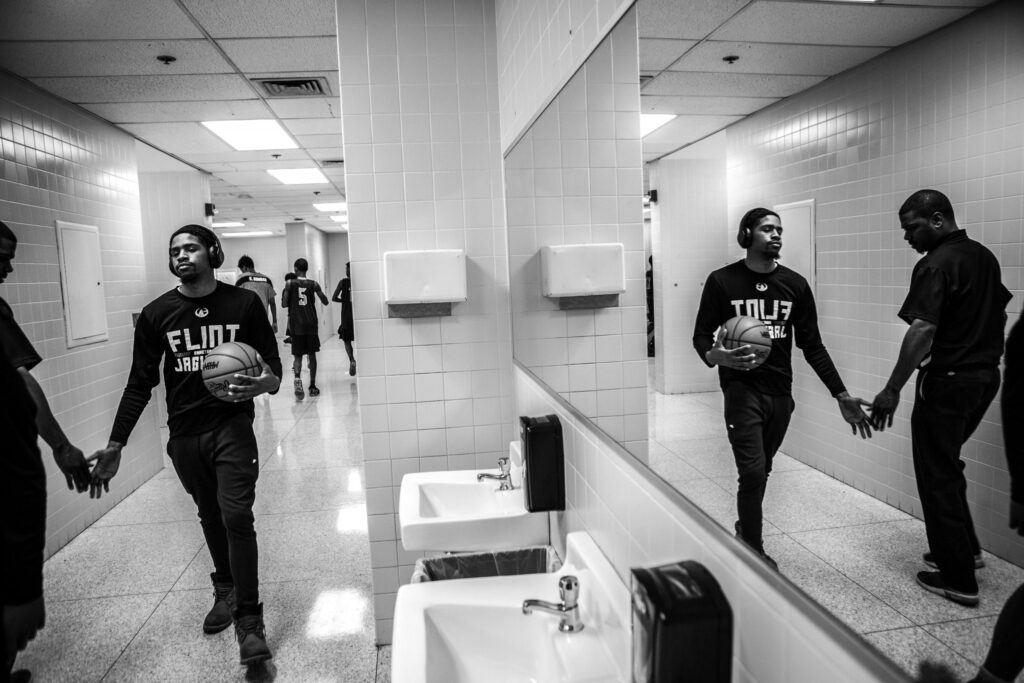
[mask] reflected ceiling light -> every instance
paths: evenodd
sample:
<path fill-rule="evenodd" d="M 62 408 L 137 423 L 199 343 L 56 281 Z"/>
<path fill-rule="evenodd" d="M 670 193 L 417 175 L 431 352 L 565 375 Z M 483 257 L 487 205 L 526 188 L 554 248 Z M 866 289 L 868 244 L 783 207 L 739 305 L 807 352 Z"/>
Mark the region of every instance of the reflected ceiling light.
<path fill-rule="evenodd" d="M 306 629 L 307 638 L 326 640 L 362 632 L 364 628 L 363 622 L 368 604 L 366 599 L 353 590 L 327 590 L 318 595 L 308 618 Z"/>
<path fill-rule="evenodd" d="M 273 169 L 266 171 L 271 175 L 284 184 L 327 184 L 328 180 L 318 168 L 302 168 L 300 169 Z"/>
<path fill-rule="evenodd" d="M 336 522 L 336 530 L 340 533 L 367 533 L 368 525 L 365 505 L 353 505 L 340 508 Z"/>
<path fill-rule="evenodd" d="M 347 223 L 349 218 L 345 215 L 333 215 L 329 217 L 332 220 L 339 223 Z"/>
<path fill-rule="evenodd" d="M 203 121 L 202 124 L 236 150 L 241 151 L 276 149 L 293 149 L 298 148 L 297 144 L 285 131 L 276 120 L 228 120 L 226 121 Z"/>
<path fill-rule="evenodd" d="M 349 472 L 348 485 L 348 491 L 354 493 L 358 493 L 362 491 L 362 484 L 360 472 L 357 470 L 353 470 Z M 365 516 L 365 506 L 363 510 Z"/>
<path fill-rule="evenodd" d="M 221 237 L 245 237 L 268 236 L 273 235 L 273 231 L 236 231 L 232 232 L 227 232 L 221 233 Z"/>
<path fill-rule="evenodd" d="M 322 212 L 347 212 L 347 202 L 341 201 L 343 202 L 315 203 L 313 204 L 314 208 Z"/>
<path fill-rule="evenodd" d="M 213 222 L 211 227 L 218 228 L 223 228 L 244 227 L 246 223 L 237 221 L 223 221 L 219 222 Z"/>
<path fill-rule="evenodd" d="M 653 132 L 676 117 L 676 114 L 640 114 L 641 136 L 642 138 Z"/>

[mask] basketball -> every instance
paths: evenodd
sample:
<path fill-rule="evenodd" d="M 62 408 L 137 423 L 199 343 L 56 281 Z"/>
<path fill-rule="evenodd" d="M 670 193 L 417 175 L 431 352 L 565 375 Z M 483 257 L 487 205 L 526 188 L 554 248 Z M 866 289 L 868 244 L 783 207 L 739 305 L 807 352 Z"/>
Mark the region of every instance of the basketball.
<path fill-rule="evenodd" d="M 755 318 L 747 316 L 736 316 L 723 323 L 721 337 L 723 347 L 727 349 L 734 349 L 740 346 L 749 345 L 751 353 L 755 354 L 754 367 L 760 366 L 768 357 L 772 348 L 772 340 L 767 326 L 761 321 Z"/>
<path fill-rule="evenodd" d="M 234 401 L 229 395 L 229 385 L 233 383 L 233 375 L 242 374 L 254 377 L 262 374 L 262 367 L 257 358 L 257 351 L 247 344 L 239 342 L 226 342 L 211 350 L 204 358 L 201 371 L 204 384 L 211 395 L 223 401 Z"/>

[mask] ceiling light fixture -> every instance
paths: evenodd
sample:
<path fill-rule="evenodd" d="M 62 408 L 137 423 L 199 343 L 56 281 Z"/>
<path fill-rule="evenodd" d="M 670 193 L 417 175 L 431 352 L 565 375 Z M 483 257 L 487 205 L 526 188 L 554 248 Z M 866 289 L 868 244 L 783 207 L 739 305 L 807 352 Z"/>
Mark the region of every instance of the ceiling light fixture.
<path fill-rule="evenodd" d="M 219 222 L 213 222 L 211 227 L 218 228 L 223 228 L 244 227 L 246 223 L 237 221 L 223 221 Z"/>
<path fill-rule="evenodd" d="M 342 201 L 340 202 L 314 203 L 313 206 L 317 211 L 324 212 L 347 212 L 347 202 Z"/>
<path fill-rule="evenodd" d="M 233 232 L 225 232 L 220 235 L 223 237 L 247 237 L 268 236 L 273 235 L 273 231 L 237 231 Z"/>
<path fill-rule="evenodd" d="M 270 149 L 295 149 L 299 146 L 285 131 L 277 121 L 268 119 L 258 120 L 202 121 L 202 125 L 218 136 L 237 151 L 265 150 Z"/>
<path fill-rule="evenodd" d="M 641 137 L 645 137 L 670 121 L 677 116 L 674 114 L 640 114 Z"/>
<path fill-rule="evenodd" d="M 739 60 L 739 56 L 735 55 L 729 55 L 722 58 L 722 60 L 726 62 L 731 65 Z"/>
<path fill-rule="evenodd" d="M 302 168 L 300 169 L 273 169 L 266 171 L 284 184 L 328 184 L 328 180 L 318 168 Z"/>

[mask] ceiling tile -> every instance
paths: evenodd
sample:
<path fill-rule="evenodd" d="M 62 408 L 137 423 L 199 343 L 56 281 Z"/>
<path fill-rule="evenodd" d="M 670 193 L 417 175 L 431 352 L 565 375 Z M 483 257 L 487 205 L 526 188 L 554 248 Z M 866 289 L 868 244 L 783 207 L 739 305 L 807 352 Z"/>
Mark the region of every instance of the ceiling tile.
<path fill-rule="evenodd" d="M 261 119 L 272 118 L 273 114 L 261 99 L 237 100 L 186 102 L 105 103 L 83 104 L 85 108 L 114 123 L 141 123 L 227 120 L 233 118 L 242 119 Z"/>
<path fill-rule="evenodd" d="M 31 80 L 44 89 L 75 103 L 185 101 L 224 100 L 250 99 L 255 94 L 243 78 L 232 75 L 206 75 L 182 76 L 164 75 L 160 76 L 129 76 L 62 78 L 36 78 Z"/>
<path fill-rule="evenodd" d="M 21 2 L 4 2 L 3 20 L 0 24 L 0 40 L 57 40 L 150 39 L 161 40 L 204 37 L 176 3 L 162 0 L 58 0 L 28 0 Z"/>
<path fill-rule="evenodd" d="M 198 151 L 208 152 L 215 150 L 226 152 L 231 149 L 225 143 L 201 125 L 194 123 L 145 123 L 141 124 L 124 124 L 119 127 L 155 147 L 169 152 L 190 162 L 195 163 L 187 156 L 189 152 Z"/>
<path fill-rule="evenodd" d="M 286 98 L 269 100 L 268 103 L 279 118 L 283 119 L 294 118 L 335 118 L 341 114 L 340 101 L 337 97 L 319 98 Z"/>
<path fill-rule="evenodd" d="M 330 119 L 319 118 L 317 119 L 283 119 L 282 122 L 291 134 L 296 136 L 305 135 L 332 134 L 341 134 L 342 123 L 340 118 Z"/>
<path fill-rule="evenodd" d="M 263 150 L 235 151 L 223 144 L 215 149 L 207 149 L 188 154 L 187 160 L 198 165 L 209 163 L 258 162 L 264 163 L 272 160 L 270 151 Z M 301 149 L 284 149 L 280 150 L 273 150 L 272 153 L 281 155 L 279 161 L 292 161 L 303 162 L 309 160 L 305 151 Z"/>
<path fill-rule="evenodd" d="M 321 71 L 336 71 L 338 67 L 337 39 L 333 36 L 323 37 L 248 39 L 231 39 L 218 41 L 227 54 L 243 72 L 270 72 L 293 71 L 298 72 Z"/>
<path fill-rule="evenodd" d="M 335 147 L 340 146 L 342 138 L 340 127 L 336 132 L 330 134 L 314 135 L 306 135 L 296 136 L 297 142 L 302 146 L 307 148 L 322 147 Z"/>
<path fill-rule="evenodd" d="M 748 115 L 778 101 L 777 97 L 760 98 L 756 97 L 721 97 L 650 95 L 641 93 L 641 113 L 663 113 L 713 115 Z"/>
<path fill-rule="evenodd" d="M 237 37 L 304 36 L 335 35 L 337 31 L 335 16 L 335 0 L 289 0 L 285 3 L 278 0 L 218 0 L 214 3 L 207 0 L 182 0 L 184 4 L 214 38 Z"/>
<path fill-rule="evenodd" d="M 647 39 L 641 38 L 639 42 L 639 63 L 641 71 L 659 71 L 669 67 L 674 62 L 685 52 L 698 42 L 691 40 Z"/>
<path fill-rule="evenodd" d="M 728 74 L 708 72 L 677 72 L 669 71 L 662 74 L 648 83 L 643 92 L 647 95 L 688 95 L 746 97 L 785 97 L 805 89 L 822 81 L 825 77 L 813 76 L 759 75 L 753 74 Z"/>
<path fill-rule="evenodd" d="M 928 33 L 960 18 L 971 12 L 969 8 L 942 8 L 895 6 L 876 4 L 864 4 L 780 2 L 762 0 L 752 4 L 723 26 L 714 36 L 715 40 L 760 41 L 769 36 L 773 42 L 830 45 L 897 46 Z"/>
<path fill-rule="evenodd" d="M 669 68 L 676 71 L 742 72 L 764 74 L 818 75 L 829 76 L 842 72 L 885 52 L 887 48 L 875 47 L 804 45 L 765 43 L 745 43 L 726 41 L 706 41 L 687 53 L 684 58 Z M 737 56 L 741 59 L 732 64 L 722 61 L 725 56 Z"/>
<path fill-rule="evenodd" d="M 0 42 L 0 66 L 27 78 L 36 77 L 97 76 L 156 74 L 190 74 L 235 73 L 212 44 L 204 40 L 179 40 L 145 41 L 131 40 L 103 41 Z M 155 58 L 160 55 L 172 55 L 178 60 L 166 65 Z"/>
<path fill-rule="evenodd" d="M 638 4 L 638 29 L 640 38 L 649 38 L 702 39 L 747 4 L 750 0 L 688 0 L 684 3 L 677 0 L 642 0 Z"/>

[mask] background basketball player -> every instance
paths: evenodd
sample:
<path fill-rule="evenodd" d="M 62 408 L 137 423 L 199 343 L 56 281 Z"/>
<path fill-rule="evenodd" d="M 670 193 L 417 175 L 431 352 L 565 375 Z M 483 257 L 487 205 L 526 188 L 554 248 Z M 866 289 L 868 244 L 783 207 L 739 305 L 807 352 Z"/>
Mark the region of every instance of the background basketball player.
<path fill-rule="evenodd" d="M 740 223 L 736 241 L 747 251 L 744 259 L 710 273 L 705 283 L 693 335 L 693 346 L 707 367 L 719 366 L 720 385 L 724 394 L 726 424 L 739 476 L 737 503 L 739 520 L 735 526 L 736 534 L 776 569 L 776 562 L 764 552 L 762 533 L 762 503 L 774 457 L 783 440 L 795 405 L 791 395 L 793 340 L 803 352 L 806 360 L 837 401 L 842 416 L 863 439 L 871 436 L 870 420 L 861 407 L 867 402 L 849 395 L 820 337 L 813 293 L 803 276 L 778 263 L 783 229 L 778 214 L 762 207 L 747 211 Z M 772 331 L 772 349 L 766 361 L 758 367 L 748 344 L 728 351 L 715 338 L 715 332 L 724 322 L 739 314 L 762 319 Z"/>
<path fill-rule="evenodd" d="M 306 277 L 309 262 L 304 258 L 298 258 L 294 263 L 296 278 L 288 281 L 282 294 L 282 307 L 288 309 L 289 313 L 288 327 L 293 355 L 294 392 L 297 399 L 302 400 L 305 395 L 301 378 L 302 356 L 309 355 L 309 396 L 317 396 L 321 392 L 316 385 L 316 374 L 317 366 L 316 353 L 321 349 L 318 333 L 318 319 L 315 303 L 315 297 L 319 298 L 323 306 L 327 306 L 329 302 L 319 283 Z"/>

